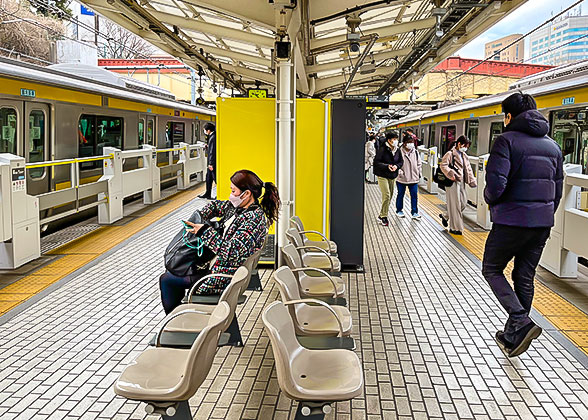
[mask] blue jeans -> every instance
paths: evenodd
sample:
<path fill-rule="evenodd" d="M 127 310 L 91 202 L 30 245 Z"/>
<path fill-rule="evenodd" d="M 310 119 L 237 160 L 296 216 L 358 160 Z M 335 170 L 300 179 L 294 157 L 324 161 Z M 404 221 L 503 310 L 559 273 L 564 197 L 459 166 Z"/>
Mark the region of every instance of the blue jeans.
<path fill-rule="evenodd" d="M 397 189 L 397 193 L 396 206 L 397 212 L 403 211 L 404 198 L 407 187 L 410 193 L 411 201 L 411 214 L 413 215 L 418 213 L 418 184 L 403 184 L 396 181 Z"/>
<path fill-rule="evenodd" d="M 186 290 L 190 288 L 195 281 L 196 276 L 179 277 L 172 274 L 167 270 L 163 275 L 160 276 L 159 282 L 163 307 L 166 314 L 168 314 L 181 304 L 181 300 L 186 295 Z"/>

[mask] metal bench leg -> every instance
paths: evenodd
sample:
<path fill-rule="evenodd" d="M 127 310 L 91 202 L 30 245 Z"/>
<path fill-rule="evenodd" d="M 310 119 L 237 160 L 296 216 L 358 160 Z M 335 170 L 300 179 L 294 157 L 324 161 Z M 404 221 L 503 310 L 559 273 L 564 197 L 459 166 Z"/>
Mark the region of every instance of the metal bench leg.
<path fill-rule="evenodd" d="M 219 343 L 219 345 L 230 345 L 238 347 L 243 347 L 243 342 L 236 314 L 235 314 L 231 323 L 226 332 L 229 333 L 230 337 L 229 341 L 225 344 L 226 343 Z"/>
<path fill-rule="evenodd" d="M 191 420 L 192 416 L 190 408 L 188 401 L 182 401 L 177 403 L 148 403 L 145 411 L 149 414 L 160 414 L 163 420 Z"/>
<path fill-rule="evenodd" d="M 261 283 L 259 274 L 257 269 L 253 269 L 250 279 L 249 286 L 248 284 L 247 290 L 259 291 L 263 291 L 262 285 Z"/>
<path fill-rule="evenodd" d="M 295 420 L 322 420 L 325 418 L 325 414 L 331 413 L 331 407 L 329 403 L 311 402 L 299 402 L 298 405 L 295 417 Z"/>

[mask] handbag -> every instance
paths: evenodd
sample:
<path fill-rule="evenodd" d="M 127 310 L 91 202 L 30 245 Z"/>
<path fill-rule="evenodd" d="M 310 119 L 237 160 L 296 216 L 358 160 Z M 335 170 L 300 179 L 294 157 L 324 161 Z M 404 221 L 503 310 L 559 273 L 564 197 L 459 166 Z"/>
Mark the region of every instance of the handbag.
<path fill-rule="evenodd" d="M 440 167 L 441 166 L 437 166 L 436 170 L 433 176 L 433 180 L 438 184 L 439 188 L 444 189 L 453 185 L 454 181 L 448 178 L 443 172 Z M 452 162 L 449 166 L 451 169 L 456 170 L 455 165 L 455 158 L 452 154 Z"/>
<path fill-rule="evenodd" d="M 198 233 L 194 234 L 190 232 L 184 227 L 174 236 L 174 237 L 166 248 L 164 256 L 165 268 L 172 274 L 179 277 L 186 277 L 207 269 L 210 261 L 215 257 L 215 253 L 202 242 L 200 236 L 204 229 L 200 229 Z M 197 210 L 188 220 L 194 223 L 201 223 L 201 218 L 200 214 Z M 207 221 L 206 223 L 210 228 L 219 229 L 213 223 Z"/>

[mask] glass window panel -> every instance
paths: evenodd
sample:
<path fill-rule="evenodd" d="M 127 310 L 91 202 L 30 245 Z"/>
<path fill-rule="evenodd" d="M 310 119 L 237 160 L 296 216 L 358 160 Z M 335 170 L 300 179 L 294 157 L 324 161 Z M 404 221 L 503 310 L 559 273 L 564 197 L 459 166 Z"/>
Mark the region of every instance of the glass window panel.
<path fill-rule="evenodd" d="M 30 162 L 41 162 L 45 160 L 45 148 L 46 140 L 45 119 L 46 117 L 44 112 L 40 110 L 32 110 L 29 115 L 29 147 L 27 161 Z M 29 171 L 30 178 L 38 178 L 43 176 L 45 172 L 45 168 L 34 168 Z"/>
<path fill-rule="evenodd" d="M 489 152 L 491 151 L 494 144 L 496 138 L 503 132 L 504 126 L 502 122 L 493 122 L 492 124 L 491 122 L 490 133 L 490 145 Z"/>
<path fill-rule="evenodd" d="M 6 153 L 17 154 L 17 114 L 15 109 L 6 107 L 4 108 L 0 108 L 0 153 Z"/>
<path fill-rule="evenodd" d="M 138 144 L 140 147 L 143 143 L 144 145 L 144 136 L 145 120 L 143 119 L 139 119 L 138 126 Z"/>
<path fill-rule="evenodd" d="M 472 142 L 468 150 L 468 155 L 473 156 L 478 156 L 478 141 L 479 121 L 475 120 L 470 121 L 466 121 L 466 128 L 467 136 L 470 140 Z"/>
<path fill-rule="evenodd" d="M 154 137 L 154 121 L 152 120 L 148 120 L 147 127 L 147 143 L 150 145 L 154 145 L 153 141 Z"/>

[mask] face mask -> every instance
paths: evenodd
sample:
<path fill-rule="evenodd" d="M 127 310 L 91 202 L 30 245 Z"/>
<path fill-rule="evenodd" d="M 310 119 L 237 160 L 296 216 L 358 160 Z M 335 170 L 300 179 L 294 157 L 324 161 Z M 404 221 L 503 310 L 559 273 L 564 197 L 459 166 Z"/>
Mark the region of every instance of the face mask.
<path fill-rule="evenodd" d="M 244 191 L 240 196 L 237 197 L 232 194 L 229 196 L 229 200 L 235 208 L 237 208 L 243 203 L 245 199 L 243 197 L 245 193 Z"/>
<path fill-rule="evenodd" d="M 398 140 L 393 140 L 392 142 L 392 146 L 395 147 L 399 146 L 398 145 Z"/>
<path fill-rule="evenodd" d="M 460 152 L 464 153 L 469 149 L 466 147 L 461 147 L 459 150 Z"/>
<path fill-rule="evenodd" d="M 414 143 L 408 143 L 404 146 L 409 150 L 413 150 L 415 146 Z"/>

